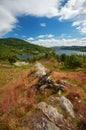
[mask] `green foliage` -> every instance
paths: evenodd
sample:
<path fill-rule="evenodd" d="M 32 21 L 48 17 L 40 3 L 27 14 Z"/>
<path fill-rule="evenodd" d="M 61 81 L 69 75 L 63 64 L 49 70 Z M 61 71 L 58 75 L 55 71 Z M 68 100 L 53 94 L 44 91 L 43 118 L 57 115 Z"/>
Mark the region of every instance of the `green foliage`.
<path fill-rule="evenodd" d="M 18 54 L 22 54 L 26 53 L 31 54 L 32 53 L 33 54 L 37 54 L 41 52 L 41 53 L 46 52 L 50 50 L 52 50 L 52 49 L 40 46 L 32 44 L 29 43 L 23 40 L 15 38 L 9 38 L 5 39 L 0 39 L 0 49 L 6 49 L 7 52 L 13 52 Z"/>
<path fill-rule="evenodd" d="M 67 57 L 66 58 L 66 54 L 62 54 L 60 57 L 60 61 L 63 62 L 65 62 Z"/>
<path fill-rule="evenodd" d="M 86 46 L 63 46 L 61 47 L 52 47 L 56 50 L 73 50 L 77 51 L 86 52 Z"/>
<path fill-rule="evenodd" d="M 1 130 L 9 130 L 9 127 L 5 124 L 1 124 L 0 129 Z"/>
<path fill-rule="evenodd" d="M 35 98 L 37 101 L 38 102 L 42 102 L 44 99 L 45 98 L 41 95 L 36 95 Z"/>
<path fill-rule="evenodd" d="M 64 66 L 61 68 L 66 68 L 64 69 L 68 68 L 75 69 L 79 67 L 82 68 L 80 67 L 85 68 L 86 68 L 86 55 L 80 55 L 72 54 L 70 55 L 62 54 L 60 55 L 56 55 L 55 58 L 56 58 L 58 62 L 63 63 Z"/>
<path fill-rule="evenodd" d="M 29 43 L 23 40 L 15 38 L 7 38 L 5 39 L 0 39 L 0 60 L 9 60 L 11 63 L 11 61 L 14 62 L 15 58 L 13 57 L 17 57 L 17 59 L 19 55 L 26 54 L 32 54 L 36 56 L 37 56 L 42 53 L 52 52 L 54 50 L 49 48 L 48 48 L 32 44 Z"/>
<path fill-rule="evenodd" d="M 68 65 L 71 67 L 69 68 L 73 68 L 82 67 L 82 62 L 78 56 L 77 55 L 73 55 L 73 53 L 70 57 Z"/>
<path fill-rule="evenodd" d="M 27 61 L 29 61 L 31 63 L 44 59 L 47 59 L 48 60 L 53 58 L 57 60 L 57 62 L 62 63 L 59 65 L 64 65 L 66 69 L 67 68 L 71 68 L 72 70 L 72 68 L 76 69 L 78 67 L 82 67 L 86 68 L 86 55 L 74 55 L 76 54 L 68 55 L 64 54 L 60 55 L 56 55 L 54 52 L 54 49 L 47 48 L 40 46 L 32 44 L 29 43 L 23 40 L 22 40 L 15 38 L 9 38 L 5 39 L 0 39 L 0 60 L 5 61 L 9 61 L 12 65 L 12 63 L 16 62 L 16 59 L 17 61 L 19 57 L 17 56 L 25 54 L 28 55 L 33 55 L 32 57 L 28 57 Z M 80 47 L 75 47 L 76 51 L 77 50 L 81 48 Z M 65 47 L 62 48 L 65 49 L 69 49 L 71 48 L 69 47 L 70 48 Z M 81 47 L 82 49 L 86 48 L 86 47 Z M 71 47 L 73 49 L 75 48 L 73 47 Z"/>
<path fill-rule="evenodd" d="M 63 47 L 67 50 L 74 50 L 79 51 L 86 52 L 86 46 L 73 46 L 71 47 Z"/>
<path fill-rule="evenodd" d="M 16 62 L 17 58 L 16 56 L 9 56 L 8 59 L 9 63 L 12 64 Z"/>

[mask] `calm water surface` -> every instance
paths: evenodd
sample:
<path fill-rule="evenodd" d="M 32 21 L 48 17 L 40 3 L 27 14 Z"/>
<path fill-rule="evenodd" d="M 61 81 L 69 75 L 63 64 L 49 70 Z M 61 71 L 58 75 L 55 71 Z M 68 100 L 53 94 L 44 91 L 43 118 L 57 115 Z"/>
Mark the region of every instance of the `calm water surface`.
<path fill-rule="evenodd" d="M 29 58 L 33 58 L 33 54 L 21 54 L 23 55 L 19 55 L 18 58 L 21 60 L 27 60 Z"/>
<path fill-rule="evenodd" d="M 55 53 L 60 55 L 63 54 L 69 55 L 74 54 L 82 55 L 86 55 L 86 52 L 83 52 L 71 50 L 56 50 Z M 21 60 L 27 60 L 29 58 L 33 58 L 35 56 L 32 54 L 21 54 L 23 55 L 19 55 L 18 58 Z M 44 53 L 42 53 L 38 55 L 42 56 L 43 55 L 44 57 Z"/>
<path fill-rule="evenodd" d="M 86 52 L 83 52 L 71 50 L 56 50 L 56 52 L 55 53 L 60 55 L 63 54 L 69 55 L 73 54 L 84 55 L 82 54 L 86 55 Z"/>

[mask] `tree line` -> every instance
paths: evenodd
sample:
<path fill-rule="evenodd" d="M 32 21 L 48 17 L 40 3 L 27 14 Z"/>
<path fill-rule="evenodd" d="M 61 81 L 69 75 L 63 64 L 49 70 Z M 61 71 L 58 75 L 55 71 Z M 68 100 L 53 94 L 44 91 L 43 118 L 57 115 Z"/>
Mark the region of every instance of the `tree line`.
<path fill-rule="evenodd" d="M 74 54 L 68 55 L 64 54 L 58 55 L 53 52 L 51 53 L 46 52 L 48 53 L 43 53 L 43 55 L 39 54 L 41 55 L 35 55 L 32 57 L 27 59 L 27 62 L 33 63 L 33 62 L 42 60 L 43 59 L 47 59 L 47 60 L 51 58 L 55 58 L 54 59 L 58 61 L 56 62 L 63 63 L 61 64 L 68 68 L 69 68 L 73 69 L 72 68 L 76 69 L 78 67 L 82 68 L 86 68 L 86 55 L 80 55 Z M 17 55 L 10 53 L 12 54 L 4 55 L 0 55 L 0 60 L 6 60 L 10 62 L 8 63 L 12 63 L 11 64 L 21 59 L 18 59 Z"/>
<path fill-rule="evenodd" d="M 58 62 L 62 62 L 65 66 L 72 69 L 73 67 L 74 69 L 78 67 L 83 68 L 84 67 L 85 69 L 86 65 L 86 55 L 80 55 L 72 54 L 70 55 L 63 54 L 59 55 L 55 55 L 55 59 L 56 58 Z"/>

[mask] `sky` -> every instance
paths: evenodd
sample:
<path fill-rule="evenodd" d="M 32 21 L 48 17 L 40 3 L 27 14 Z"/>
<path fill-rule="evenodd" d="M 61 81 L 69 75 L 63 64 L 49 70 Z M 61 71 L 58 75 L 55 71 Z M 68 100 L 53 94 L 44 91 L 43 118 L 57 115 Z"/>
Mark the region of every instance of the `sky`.
<path fill-rule="evenodd" d="M 22 39 L 27 41 L 33 44 L 41 45 L 46 47 L 59 46 L 74 46 L 72 45 L 79 46 L 86 46 L 86 0 L 0 0 L 0 38 L 4 38 L 13 37 Z"/>

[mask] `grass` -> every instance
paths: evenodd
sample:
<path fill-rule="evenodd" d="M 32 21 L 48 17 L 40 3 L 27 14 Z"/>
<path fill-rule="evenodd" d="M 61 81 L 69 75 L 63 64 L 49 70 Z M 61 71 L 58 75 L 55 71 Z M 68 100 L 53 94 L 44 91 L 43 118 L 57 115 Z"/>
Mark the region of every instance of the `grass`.
<path fill-rule="evenodd" d="M 22 98 L 24 102 L 22 103 L 25 105 L 19 104 L 21 105 L 17 105 L 10 110 L 10 115 L 5 118 L 4 117 L 4 122 L 2 123 L 7 123 L 6 125 L 1 124 L 3 125 L 2 126 L 0 130 L 8 130 L 6 129 L 15 130 L 25 130 L 28 128 L 21 128 L 20 124 L 22 124 L 22 120 L 23 122 L 25 118 L 26 120 L 26 117 L 30 117 L 29 116 L 35 107 L 34 103 L 35 103 L 33 99 L 37 100 L 36 101 L 36 103 L 38 103 L 42 101 L 51 103 L 48 100 L 48 96 L 52 95 L 51 94 L 51 90 L 48 90 L 48 91 L 47 95 L 38 94 L 36 95 L 31 92 L 31 89 L 30 91 L 31 97 L 29 98 L 27 98 L 27 89 L 29 88 L 22 87 L 22 89 L 18 89 L 13 89 L 13 93 L 10 92 L 11 96 L 10 96 L 12 100 L 8 100 L 12 102 L 13 101 L 15 101 L 17 104 L 17 99 L 16 99 L 18 96 L 18 101 L 23 101 L 21 100 Z M 52 78 L 56 81 L 60 79 L 64 79 L 69 81 L 72 86 L 69 86 L 67 89 L 68 92 L 64 92 L 63 95 L 66 96 L 67 96 L 70 91 L 73 92 L 71 91 L 75 92 L 75 91 L 80 93 L 81 99 L 82 101 L 82 98 L 85 105 L 86 103 L 86 93 L 85 84 L 86 86 L 85 76 L 86 76 L 84 72 L 76 72 L 72 70 L 72 72 L 59 70 L 58 63 L 57 63 L 54 59 L 46 61 L 48 60 L 42 61 L 41 59 L 41 62 L 45 67 L 50 69 L 51 70 L 55 71 L 56 72 L 52 72 Z M 32 79 L 28 79 L 30 78 L 29 76 L 26 80 L 25 78 L 25 82 L 21 80 L 24 80 L 24 77 L 27 78 L 23 75 L 21 74 L 25 73 L 24 74 L 26 73 L 24 72 L 29 73 L 29 70 L 34 63 L 26 66 L 19 67 L 11 65 L 7 63 L 1 63 L 0 68 L 0 103 L 1 105 L 2 101 L 2 97 L 4 93 L 5 92 L 6 92 L 8 88 L 5 85 L 9 83 L 14 80 L 15 80 L 15 86 L 17 83 L 21 83 L 19 86 L 19 88 L 21 88 L 22 85 L 24 85 L 23 82 L 26 83 L 28 84 L 26 85 L 31 85 L 32 82 L 34 84 L 36 81 L 36 79 L 31 78 Z M 64 113 L 62 109 L 59 108 L 57 101 L 53 106 L 57 108 L 59 112 L 63 114 L 65 117 L 66 119 L 66 116 L 70 116 L 69 115 Z M 58 96 L 58 92 L 57 94 L 51 96 L 59 97 Z M 77 122 L 77 126 L 79 126 L 79 123 L 81 122 Z M 14 84 L 11 84 L 11 88 Z M 7 98 L 6 96 L 6 100 L 7 102 Z M 7 120 L 7 122 L 5 120 L 6 118 Z M 19 79 L 18 77 L 20 77 L 20 80 Z M 9 99 L 9 94 L 8 97 Z M 51 104 L 52 106 L 52 101 Z M 22 77 L 19 76 L 21 76 L 22 75 Z M 28 102 L 29 100 L 29 104 Z M 27 81 L 29 82 L 26 82 Z M 79 91 L 76 91 L 77 90 Z"/>
<path fill-rule="evenodd" d="M 41 95 L 36 95 L 34 98 L 36 99 L 38 103 L 43 101 L 44 99 L 45 98 Z"/>
<path fill-rule="evenodd" d="M 16 80 L 16 79 L 26 71 L 28 71 L 30 69 L 31 65 L 24 66 L 20 67 L 16 67 L 12 65 L 11 65 L 7 62 L 1 62 L 0 65 L 0 105 L 2 103 L 2 99 L 4 94 L 5 91 L 6 93 L 6 88 L 7 90 L 6 85 L 12 81 Z"/>
<path fill-rule="evenodd" d="M 21 75 L 23 71 L 28 70 L 31 68 L 31 65 L 28 65 L 19 67 L 11 65 L 8 63 L 1 63 L 0 66 L 0 88 L 6 84 L 10 81 L 17 78 L 17 76 L 18 78 L 20 74 Z"/>
<path fill-rule="evenodd" d="M 58 71 L 59 69 L 59 64 L 54 58 L 50 58 L 48 59 L 44 59 L 40 60 L 40 64 L 41 63 L 47 68 L 52 71 Z"/>

